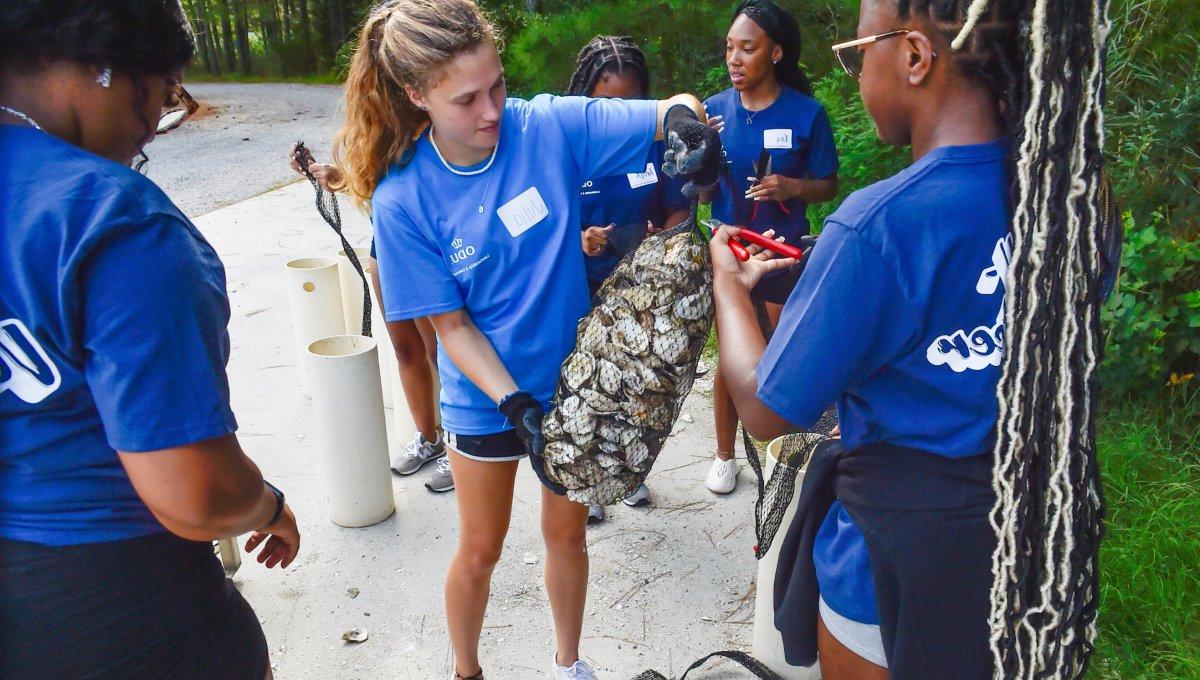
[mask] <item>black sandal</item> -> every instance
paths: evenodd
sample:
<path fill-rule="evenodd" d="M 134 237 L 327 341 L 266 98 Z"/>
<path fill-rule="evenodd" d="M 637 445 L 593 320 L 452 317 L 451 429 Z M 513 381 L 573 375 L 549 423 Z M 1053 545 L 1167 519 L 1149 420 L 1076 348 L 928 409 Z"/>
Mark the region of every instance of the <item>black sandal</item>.
<path fill-rule="evenodd" d="M 470 676 L 465 677 L 460 675 L 455 671 L 454 676 L 456 680 L 485 680 L 484 677 L 482 668 L 475 674 Z"/>

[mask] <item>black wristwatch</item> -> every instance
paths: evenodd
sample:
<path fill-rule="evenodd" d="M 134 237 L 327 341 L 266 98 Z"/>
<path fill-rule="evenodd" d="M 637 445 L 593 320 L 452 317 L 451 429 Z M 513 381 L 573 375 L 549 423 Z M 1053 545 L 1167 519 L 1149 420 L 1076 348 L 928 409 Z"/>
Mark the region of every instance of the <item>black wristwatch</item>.
<path fill-rule="evenodd" d="M 276 506 L 275 511 L 270 521 L 266 524 L 264 528 L 269 527 L 276 523 L 282 515 L 285 504 L 285 498 L 284 493 L 264 478 L 263 483 L 274 495 L 276 500 Z"/>

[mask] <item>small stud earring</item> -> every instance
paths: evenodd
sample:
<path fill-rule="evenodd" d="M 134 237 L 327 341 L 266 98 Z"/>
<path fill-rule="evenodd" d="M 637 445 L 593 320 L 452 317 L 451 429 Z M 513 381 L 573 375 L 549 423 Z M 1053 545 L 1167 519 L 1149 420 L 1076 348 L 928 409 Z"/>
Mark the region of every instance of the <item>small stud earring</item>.
<path fill-rule="evenodd" d="M 104 88 L 109 88 L 111 84 L 111 80 L 112 72 L 111 68 L 106 68 L 99 73 L 95 81 Z"/>

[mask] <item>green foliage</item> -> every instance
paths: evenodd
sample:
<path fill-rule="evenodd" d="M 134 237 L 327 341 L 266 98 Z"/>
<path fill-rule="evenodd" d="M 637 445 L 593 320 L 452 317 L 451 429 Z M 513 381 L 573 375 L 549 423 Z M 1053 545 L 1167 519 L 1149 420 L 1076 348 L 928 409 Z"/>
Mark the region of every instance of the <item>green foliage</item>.
<path fill-rule="evenodd" d="M 578 51 L 591 37 L 602 34 L 630 35 L 646 52 L 652 73 L 654 93 L 659 97 L 687 90 L 706 97 L 730 86 L 723 67 L 723 40 L 730 23 L 733 3 L 694 2 L 683 0 L 610 0 L 592 3 L 560 1 L 544 3 L 544 12 L 534 16 L 501 3 L 486 4 L 495 16 L 519 17 L 520 33 L 509 32 L 504 58 L 511 92 L 519 96 L 563 91 L 574 68 Z M 801 60 L 814 76 L 829 70 L 834 60 L 828 46 L 852 31 L 857 15 L 857 3 L 852 0 L 829 0 L 813 2 L 782 0 L 781 4 L 795 12 L 804 32 Z"/>
<path fill-rule="evenodd" d="M 1106 388 L 1121 392 L 1163 387 L 1171 372 L 1190 373 L 1197 371 L 1197 361 L 1200 356 L 1200 241 L 1173 236 L 1163 223 L 1161 213 L 1155 212 L 1151 222 L 1139 227 L 1130 212 L 1126 212 L 1122 278 L 1102 313 L 1107 335 L 1106 354 L 1102 376 Z"/>
<path fill-rule="evenodd" d="M 858 93 L 858 84 L 839 68 L 832 71 L 815 83 L 814 95 L 822 103 L 832 122 L 839 159 L 839 194 L 833 201 L 809 207 L 810 223 L 818 230 L 825 217 L 834 211 L 850 193 L 895 174 L 912 162 L 908 148 L 888 146 L 879 141 L 874 123 L 867 112 Z"/>
<path fill-rule="evenodd" d="M 1154 213 L 1162 214 L 1156 224 L 1178 235 L 1194 239 L 1200 236 L 1200 136 L 1200 73 L 1195 66 L 1200 57 L 1200 15 L 1193 0 L 1123 0 L 1113 5 L 1114 29 L 1110 43 L 1107 115 L 1107 156 L 1120 203 L 1132 211 L 1138 224 L 1149 224 Z"/>

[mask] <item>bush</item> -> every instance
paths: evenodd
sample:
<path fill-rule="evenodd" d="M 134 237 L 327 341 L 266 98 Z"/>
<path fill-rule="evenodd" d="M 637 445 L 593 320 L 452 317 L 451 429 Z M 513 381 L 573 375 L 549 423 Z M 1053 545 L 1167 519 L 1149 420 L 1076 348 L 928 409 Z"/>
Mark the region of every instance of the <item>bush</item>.
<path fill-rule="evenodd" d="M 1132 213 L 1126 211 L 1125 218 L 1126 237 L 1122 253 L 1123 263 L 1121 280 L 1101 313 L 1106 333 L 1106 355 L 1101 373 L 1105 388 L 1120 393 L 1163 387 L 1171 373 L 1197 373 L 1200 362 L 1200 242 L 1172 236 L 1163 223 L 1161 213 L 1153 213 L 1154 222 L 1137 226 Z"/>
<path fill-rule="evenodd" d="M 878 137 L 874 123 L 866 111 L 859 95 L 857 83 L 838 68 L 815 82 L 814 93 L 830 117 L 839 157 L 839 194 L 834 200 L 809 208 L 810 223 L 819 230 L 823 220 L 839 206 L 850 193 L 895 174 L 911 163 L 911 153 L 907 147 L 886 146 Z"/>

